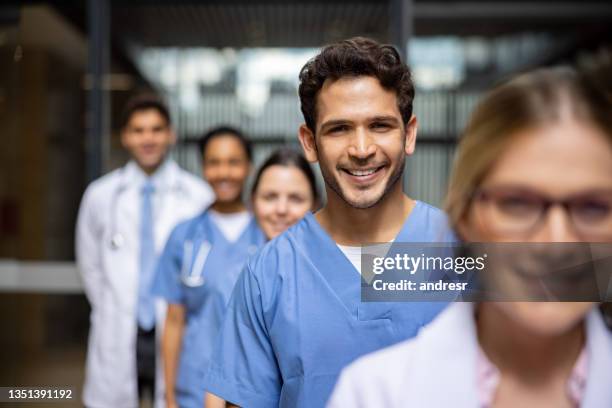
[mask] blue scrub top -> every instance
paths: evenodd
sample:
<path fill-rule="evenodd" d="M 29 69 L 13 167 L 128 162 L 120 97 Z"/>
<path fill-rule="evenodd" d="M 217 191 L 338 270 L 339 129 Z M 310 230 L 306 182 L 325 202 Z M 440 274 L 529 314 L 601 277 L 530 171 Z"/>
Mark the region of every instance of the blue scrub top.
<path fill-rule="evenodd" d="M 186 313 L 181 352 L 175 387 L 178 402 L 181 407 L 203 407 L 203 381 L 213 347 L 224 317 L 229 299 L 234 286 L 248 258 L 265 242 L 265 238 L 253 218 L 236 241 L 229 242 L 215 224 L 207 210 L 201 215 L 177 225 L 171 234 L 159 261 L 153 286 L 153 293 L 162 297 L 172 304 L 179 304 L 185 307 Z M 184 276 L 192 274 L 191 285 Z M 205 259 L 201 259 L 208 248 L 210 249 Z M 201 271 L 196 267 L 204 262 Z"/>
<path fill-rule="evenodd" d="M 397 303 L 387 302 L 365 303 L 360 302 L 361 278 L 358 272 L 312 215 L 308 214 L 303 220 L 269 243 L 250 261 L 236 284 L 205 380 L 205 389 L 240 406 L 251 408 L 264 407 L 323 407 L 330 395 L 341 369 L 358 357 L 414 336 L 422 326 L 428 323 L 445 307 L 447 303 Z M 395 242 L 456 242 L 443 211 L 418 201 L 397 237 Z"/>

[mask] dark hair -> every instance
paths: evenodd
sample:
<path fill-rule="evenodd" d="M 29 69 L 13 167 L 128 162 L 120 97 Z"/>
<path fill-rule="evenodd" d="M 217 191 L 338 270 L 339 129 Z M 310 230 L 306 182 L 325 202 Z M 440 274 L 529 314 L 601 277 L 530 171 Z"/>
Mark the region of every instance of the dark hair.
<path fill-rule="evenodd" d="M 198 146 L 203 158 L 209 142 L 215 138 L 223 136 L 227 136 L 234 137 L 240 142 L 244 149 L 248 159 L 250 162 L 252 159 L 252 145 L 250 140 L 239 130 L 235 128 L 228 126 L 220 126 L 211 129 L 204 134 L 198 141 Z"/>
<path fill-rule="evenodd" d="M 262 175 L 266 169 L 272 166 L 277 165 L 288 167 L 294 167 L 301 171 L 308 180 L 312 194 L 314 203 L 318 203 L 318 190 L 315 176 L 310 165 L 303 155 L 289 148 L 282 148 L 273 152 L 258 169 L 251 190 L 251 196 L 253 196 L 257 189 Z"/>
<path fill-rule="evenodd" d="M 140 94 L 130 98 L 124 107 L 121 117 L 121 129 L 125 128 L 131 119 L 134 113 L 146 110 L 154 109 L 163 117 L 169 127 L 171 124 L 171 120 L 168 108 L 164 102 L 157 96 L 153 94 Z"/>
<path fill-rule="evenodd" d="M 307 126 L 314 133 L 316 129 L 316 100 L 318 93 L 327 79 L 334 81 L 344 77 L 372 76 L 378 79 L 382 87 L 396 92 L 399 110 L 404 123 L 408 122 L 412 114 L 412 105 L 414 97 L 414 88 L 409 67 L 402 60 L 396 49 L 390 45 L 383 45 L 371 39 L 362 37 L 355 37 L 327 46 L 317 55 L 306 63 L 299 75 L 300 82 L 299 91 L 302 112 Z"/>

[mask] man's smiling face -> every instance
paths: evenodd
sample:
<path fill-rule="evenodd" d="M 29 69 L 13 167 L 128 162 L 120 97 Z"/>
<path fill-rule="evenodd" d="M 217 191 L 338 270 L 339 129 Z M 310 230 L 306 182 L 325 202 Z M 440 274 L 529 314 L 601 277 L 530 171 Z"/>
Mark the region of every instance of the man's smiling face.
<path fill-rule="evenodd" d="M 301 138 L 307 158 L 312 161 L 318 161 L 328 189 L 328 199 L 330 193 L 335 193 L 350 206 L 356 208 L 369 208 L 375 206 L 390 191 L 395 187 L 403 172 L 406 155 L 413 152 L 416 133 L 416 121 L 414 117 L 405 125 L 399 110 L 395 91 L 383 89 L 376 77 L 366 76 L 358 76 L 326 81 L 317 96 L 316 136 L 304 125 L 301 129 Z"/>

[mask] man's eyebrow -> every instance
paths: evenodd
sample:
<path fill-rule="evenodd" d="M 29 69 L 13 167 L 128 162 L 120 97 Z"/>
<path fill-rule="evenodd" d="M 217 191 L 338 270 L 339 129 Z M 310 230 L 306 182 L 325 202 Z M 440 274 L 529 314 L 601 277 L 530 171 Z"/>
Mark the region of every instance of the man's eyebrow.
<path fill-rule="evenodd" d="M 343 119 L 333 119 L 322 123 L 321 128 L 322 129 L 324 128 L 333 126 L 350 124 L 352 122 L 351 121 Z"/>
<path fill-rule="evenodd" d="M 375 116 L 369 120 L 370 122 L 379 121 L 385 121 L 389 122 L 390 121 L 394 122 L 398 122 L 398 118 L 394 116 Z"/>

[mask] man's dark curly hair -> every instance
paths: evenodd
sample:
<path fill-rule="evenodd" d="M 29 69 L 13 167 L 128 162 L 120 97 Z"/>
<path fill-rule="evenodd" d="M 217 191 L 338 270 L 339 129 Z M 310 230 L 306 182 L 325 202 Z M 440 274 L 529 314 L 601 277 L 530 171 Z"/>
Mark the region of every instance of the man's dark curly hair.
<path fill-rule="evenodd" d="M 377 78 L 384 89 L 396 91 L 398 106 L 404 123 L 408 122 L 412 114 L 412 105 L 414 97 L 414 88 L 409 67 L 403 63 L 399 54 L 393 46 L 381 44 L 372 39 L 361 37 L 355 37 L 327 46 L 317 55 L 306 63 L 300 73 L 299 95 L 301 104 L 301 108 L 306 124 L 311 131 L 315 134 L 317 113 L 316 106 L 316 101 L 318 93 L 327 79 L 334 81 L 346 77 L 371 76 Z"/>

